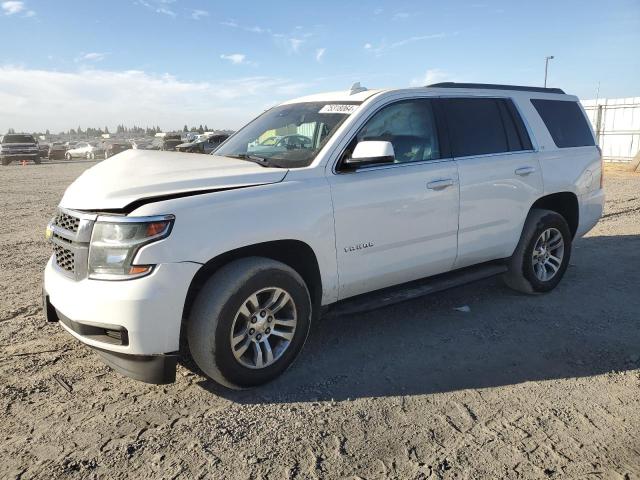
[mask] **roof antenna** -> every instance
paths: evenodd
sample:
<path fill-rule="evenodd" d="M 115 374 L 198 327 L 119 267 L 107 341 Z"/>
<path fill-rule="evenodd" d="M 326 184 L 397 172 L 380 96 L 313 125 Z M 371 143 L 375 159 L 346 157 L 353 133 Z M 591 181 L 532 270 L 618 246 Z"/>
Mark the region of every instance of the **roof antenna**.
<path fill-rule="evenodd" d="M 350 94 L 351 95 L 369 90 L 365 87 L 360 86 L 360 82 L 356 82 L 351 86 L 350 91 L 349 95 Z"/>

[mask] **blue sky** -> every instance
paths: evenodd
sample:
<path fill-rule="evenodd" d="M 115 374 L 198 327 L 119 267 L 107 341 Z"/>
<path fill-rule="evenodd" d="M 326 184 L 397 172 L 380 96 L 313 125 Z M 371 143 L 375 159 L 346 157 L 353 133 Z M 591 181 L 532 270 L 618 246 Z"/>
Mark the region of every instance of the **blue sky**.
<path fill-rule="evenodd" d="M 157 124 L 166 129 L 202 123 L 219 128 L 237 128 L 264 109 L 284 99 L 310 93 L 348 88 L 356 80 L 369 87 L 400 87 L 449 80 L 542 85 L 545 55 L 552 55 L 548 82 L 584 99 L 595 97 L 600 81 L 600 97 L 640 96 L 640 0 L 511 2 L 505 1 L 428 1 L 358 2 L 326 0 L 322 2 L 232 2 L 193 0 L 114 0 L 107 2 L 50 0 L 0 1 L 0 132 L 9 127 L 26 130 L 129 124 L 148 125 Z"/>

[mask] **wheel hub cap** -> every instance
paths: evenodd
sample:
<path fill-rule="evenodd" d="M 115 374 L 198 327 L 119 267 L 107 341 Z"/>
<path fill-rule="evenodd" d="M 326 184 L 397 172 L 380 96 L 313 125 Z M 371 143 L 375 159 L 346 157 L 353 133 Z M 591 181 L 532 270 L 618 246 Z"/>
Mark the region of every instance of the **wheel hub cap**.
<path fill-rule="evenodd" d="M 294 336 L 297 322 L 295 303 L 289 293 L 279 287 L 270 287 L 255 292 L 244 301 L 235 315 L 230 338 L 232 352 L 237 361 L 245 367 L 253 369 L 265 368 L 276 362 L 288 348 Z"/>
<path fill-rule="evenodd" d="M 537 278 L 541 281 L 549 281 L 556 275 L 559 270 L 563 260 L 564 254 L 564 242 L 561 232 L 555 228 L 550 228 L 543 231 L 538 238 L 535 244 L 532 254 L 532 263 L 534 272 Z"/>

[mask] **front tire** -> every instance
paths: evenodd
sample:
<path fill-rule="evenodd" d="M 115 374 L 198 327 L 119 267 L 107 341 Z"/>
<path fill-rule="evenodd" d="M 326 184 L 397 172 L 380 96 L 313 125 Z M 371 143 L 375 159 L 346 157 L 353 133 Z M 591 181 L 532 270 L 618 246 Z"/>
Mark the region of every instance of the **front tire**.
<path fill-rule="evenodd" d="M 72 155 L 69 153 L 65 153 L 65 159 L 68 161 L 72 160 Z"/>
<path fill-rule="evenodd" d="M 508 264 L 509 269 L 504 278 L 505 283 L 511 288 L 522 293 L 537 294 L 551 291 L 559 284 L 569 264 L 572 244 L 572 235 L 564 217 L 553 211 L 542 209 L 532 209 L 526 220 L 520 240 Z"/>
<path fill-rule="evenodd" d="M 41 164 L 41 158 L 38 156 L 33 159 L 34 163 L 34 164 L 38 165 Z"/>
<path fill-rule="evenodd" d="M 310 328 L 312 308 L 308 287 L 298 273 L 283 263 L 260 257 L 250 257 L 232 262 L 223 267 L 204 284 L 195 301 L 188 320 L 187 337 L 191 353 L 196 363 L 205 374 L 219 384 L 234 389 L 253 387 L 269 382 L 284 372 L 293 362 L 303 347 Z"/>
<path fill-rule="evenodd" d="M 87 160 L 94 160 L 95 158 L 95 154 L 91 152 L 88 152 L 86 156 Z"/>

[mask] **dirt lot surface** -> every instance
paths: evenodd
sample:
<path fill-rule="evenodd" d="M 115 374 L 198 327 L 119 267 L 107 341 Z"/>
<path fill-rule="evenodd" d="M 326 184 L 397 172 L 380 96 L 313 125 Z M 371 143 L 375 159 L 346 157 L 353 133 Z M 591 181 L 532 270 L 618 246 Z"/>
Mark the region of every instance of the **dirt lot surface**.
<path fill-rule="evenodd" d="M 0 245 L 0 478 L 400 478 L 640 478 L 640 175 L 611 170 L 606 179 L 608 197 L 605 217 L 587 237 L 577 242 L 566 278 L 552 294 L 534 297 L 515 294 L 495 279 L 365 314 L 325 319 L 316 325 L 299 361 L 280 379 L 266 387 L 246 392 L 221 391 L 201 376 L 179 366 L 176 384 L 156 387 L 124 378 L 101 364 L 97 355 L 54 325 L 44 323 L 40 302 L 41 275 L 50 250 L 44 239 L 44 227 L 67 185 L 92 163 L 78 162 L 31 166 L 14 165 L 0 169 Z M 471 312 L 454 310 L 467 304 Z"/>

